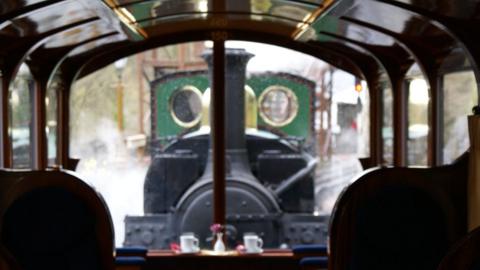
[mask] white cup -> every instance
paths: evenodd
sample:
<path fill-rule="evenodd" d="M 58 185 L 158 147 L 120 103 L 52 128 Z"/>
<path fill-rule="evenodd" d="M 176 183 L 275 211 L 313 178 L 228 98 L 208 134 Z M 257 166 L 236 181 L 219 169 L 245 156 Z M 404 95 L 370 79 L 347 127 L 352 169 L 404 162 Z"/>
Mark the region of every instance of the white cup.
<path fill-rule="evenodd" d="M 199 251 L 199 240 L 192 234 L 185 234 L 180 236 L 180 248 L 182 253 L 194 253 Z"/>
<path fill-rule="evenodd" d="M 244 241 L 244 245 L 247 253 L 260 253 L 264 250 L 262 250 L 263 244 L 263 240 L 259 237 L 257 235 L 251 234 L 247 234 L 243 236 Z"/>

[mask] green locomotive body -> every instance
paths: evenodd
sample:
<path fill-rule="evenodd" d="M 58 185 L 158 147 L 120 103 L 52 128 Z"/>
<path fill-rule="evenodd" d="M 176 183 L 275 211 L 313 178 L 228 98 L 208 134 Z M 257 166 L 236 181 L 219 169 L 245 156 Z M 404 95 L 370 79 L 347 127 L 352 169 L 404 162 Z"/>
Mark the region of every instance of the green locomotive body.
<path fill-rule="evenodd" d="M 282 72 L 266 72 L 253 74 L 246 79 L 246 87 L 253 90 L 254 96 L 255 109 L 246 110 L 247 115 L 255 114 L 257 129 L 271 132 L 283 138 L 289 138 L 312 143 L 314 100 L 315 83 L 300 76 Z M 165 75 L 151 82 L 152 96 L 152 140 L 156 146 L 162 148 L 170 142 L 180 136 L 200 129 L 204 112 L 199 107 L 209 86 L 209 82 L 206 69 L 196 71 L 181 71 Z M 186 105 L 186 98 L 192 103 L 197 104 L 192 109 L 192 104 Z"/>

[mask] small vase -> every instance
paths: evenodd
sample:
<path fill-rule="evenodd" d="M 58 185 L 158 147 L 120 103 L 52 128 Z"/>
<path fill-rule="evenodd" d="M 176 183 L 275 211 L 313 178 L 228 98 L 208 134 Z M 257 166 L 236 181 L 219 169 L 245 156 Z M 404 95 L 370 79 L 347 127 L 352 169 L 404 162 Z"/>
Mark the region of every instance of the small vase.
<path fill-rule="evenodd" d="M 226 249 L 225 244 L 223 242 L 223 233 L 216 233 L 216 240 L 213 249 L 218 252 L 224 252 Z"/>

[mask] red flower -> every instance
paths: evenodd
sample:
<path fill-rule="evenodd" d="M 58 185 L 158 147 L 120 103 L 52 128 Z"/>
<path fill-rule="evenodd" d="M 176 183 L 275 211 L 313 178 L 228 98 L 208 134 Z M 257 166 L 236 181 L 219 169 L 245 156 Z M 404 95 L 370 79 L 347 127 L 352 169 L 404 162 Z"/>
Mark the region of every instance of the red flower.
<path fill-rule="evenodd" d="M 246 251 L 246 249 L 244 245 L 239 244 L 239 245 L 236 246 L 236 251 L 239 253 L 245 253 Z"/>
<path fill-rule="evenodd" d="M 210 227 L 210 231 L 211 229 L 212 233 L 217 233 L 222 232 L 223 228 L 223 225 L 216 223 L 214 225 L 213 223 Z"/>
<path fill-rule="evenodd" d="M 171 243 L 170 244 L 170 248 L 173 252 L 177 252 L 176 253 L 181 251 L 180 245 L 177 243 L 173 242 Z"/>

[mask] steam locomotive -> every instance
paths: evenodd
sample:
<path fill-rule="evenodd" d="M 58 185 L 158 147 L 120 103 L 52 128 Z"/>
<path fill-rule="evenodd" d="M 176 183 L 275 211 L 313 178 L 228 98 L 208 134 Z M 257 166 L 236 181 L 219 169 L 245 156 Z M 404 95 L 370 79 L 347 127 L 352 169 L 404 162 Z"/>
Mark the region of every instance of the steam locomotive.
<path fill-rule="evenodd" d="M 240 242 L 244 232 L 255 232 L 263 238 L 265 247 L 275 248 L 308 243 L 322 243 L 326 241 L 327 216 L 314 215 L 314 173 L 317 161 L 315 157 L 315 141 L 312 136 L 315 83 L 301 77 L 285 73 L 269 73 L 253 74 L 246 80 L 246 64 L 253 55 L 241 49 L 227 49 L 225 58 L 226 90 L 226 225 L 227 246 L 233 247 Z M 209 78 L 212 74 L 207 71 L 185 71 L 167 74 L 151 82 L 152 100 L 152 136 L 151 145 L 152 161 L 146 176 L 144 186 L 144 216 L 127 216 L 125 220 L 125 246 L 144 246 L 151 249 L 165 249 L 183 233 L 192 231 L 199 237 L 201 246 L 211 246 L 212 237 L 209 228 L 212 222 L 213 202 L 212 165 L 210 143 L 209 112 Z M 203 57 L 212 71 L 212 52 L 206 52 Z"/>

